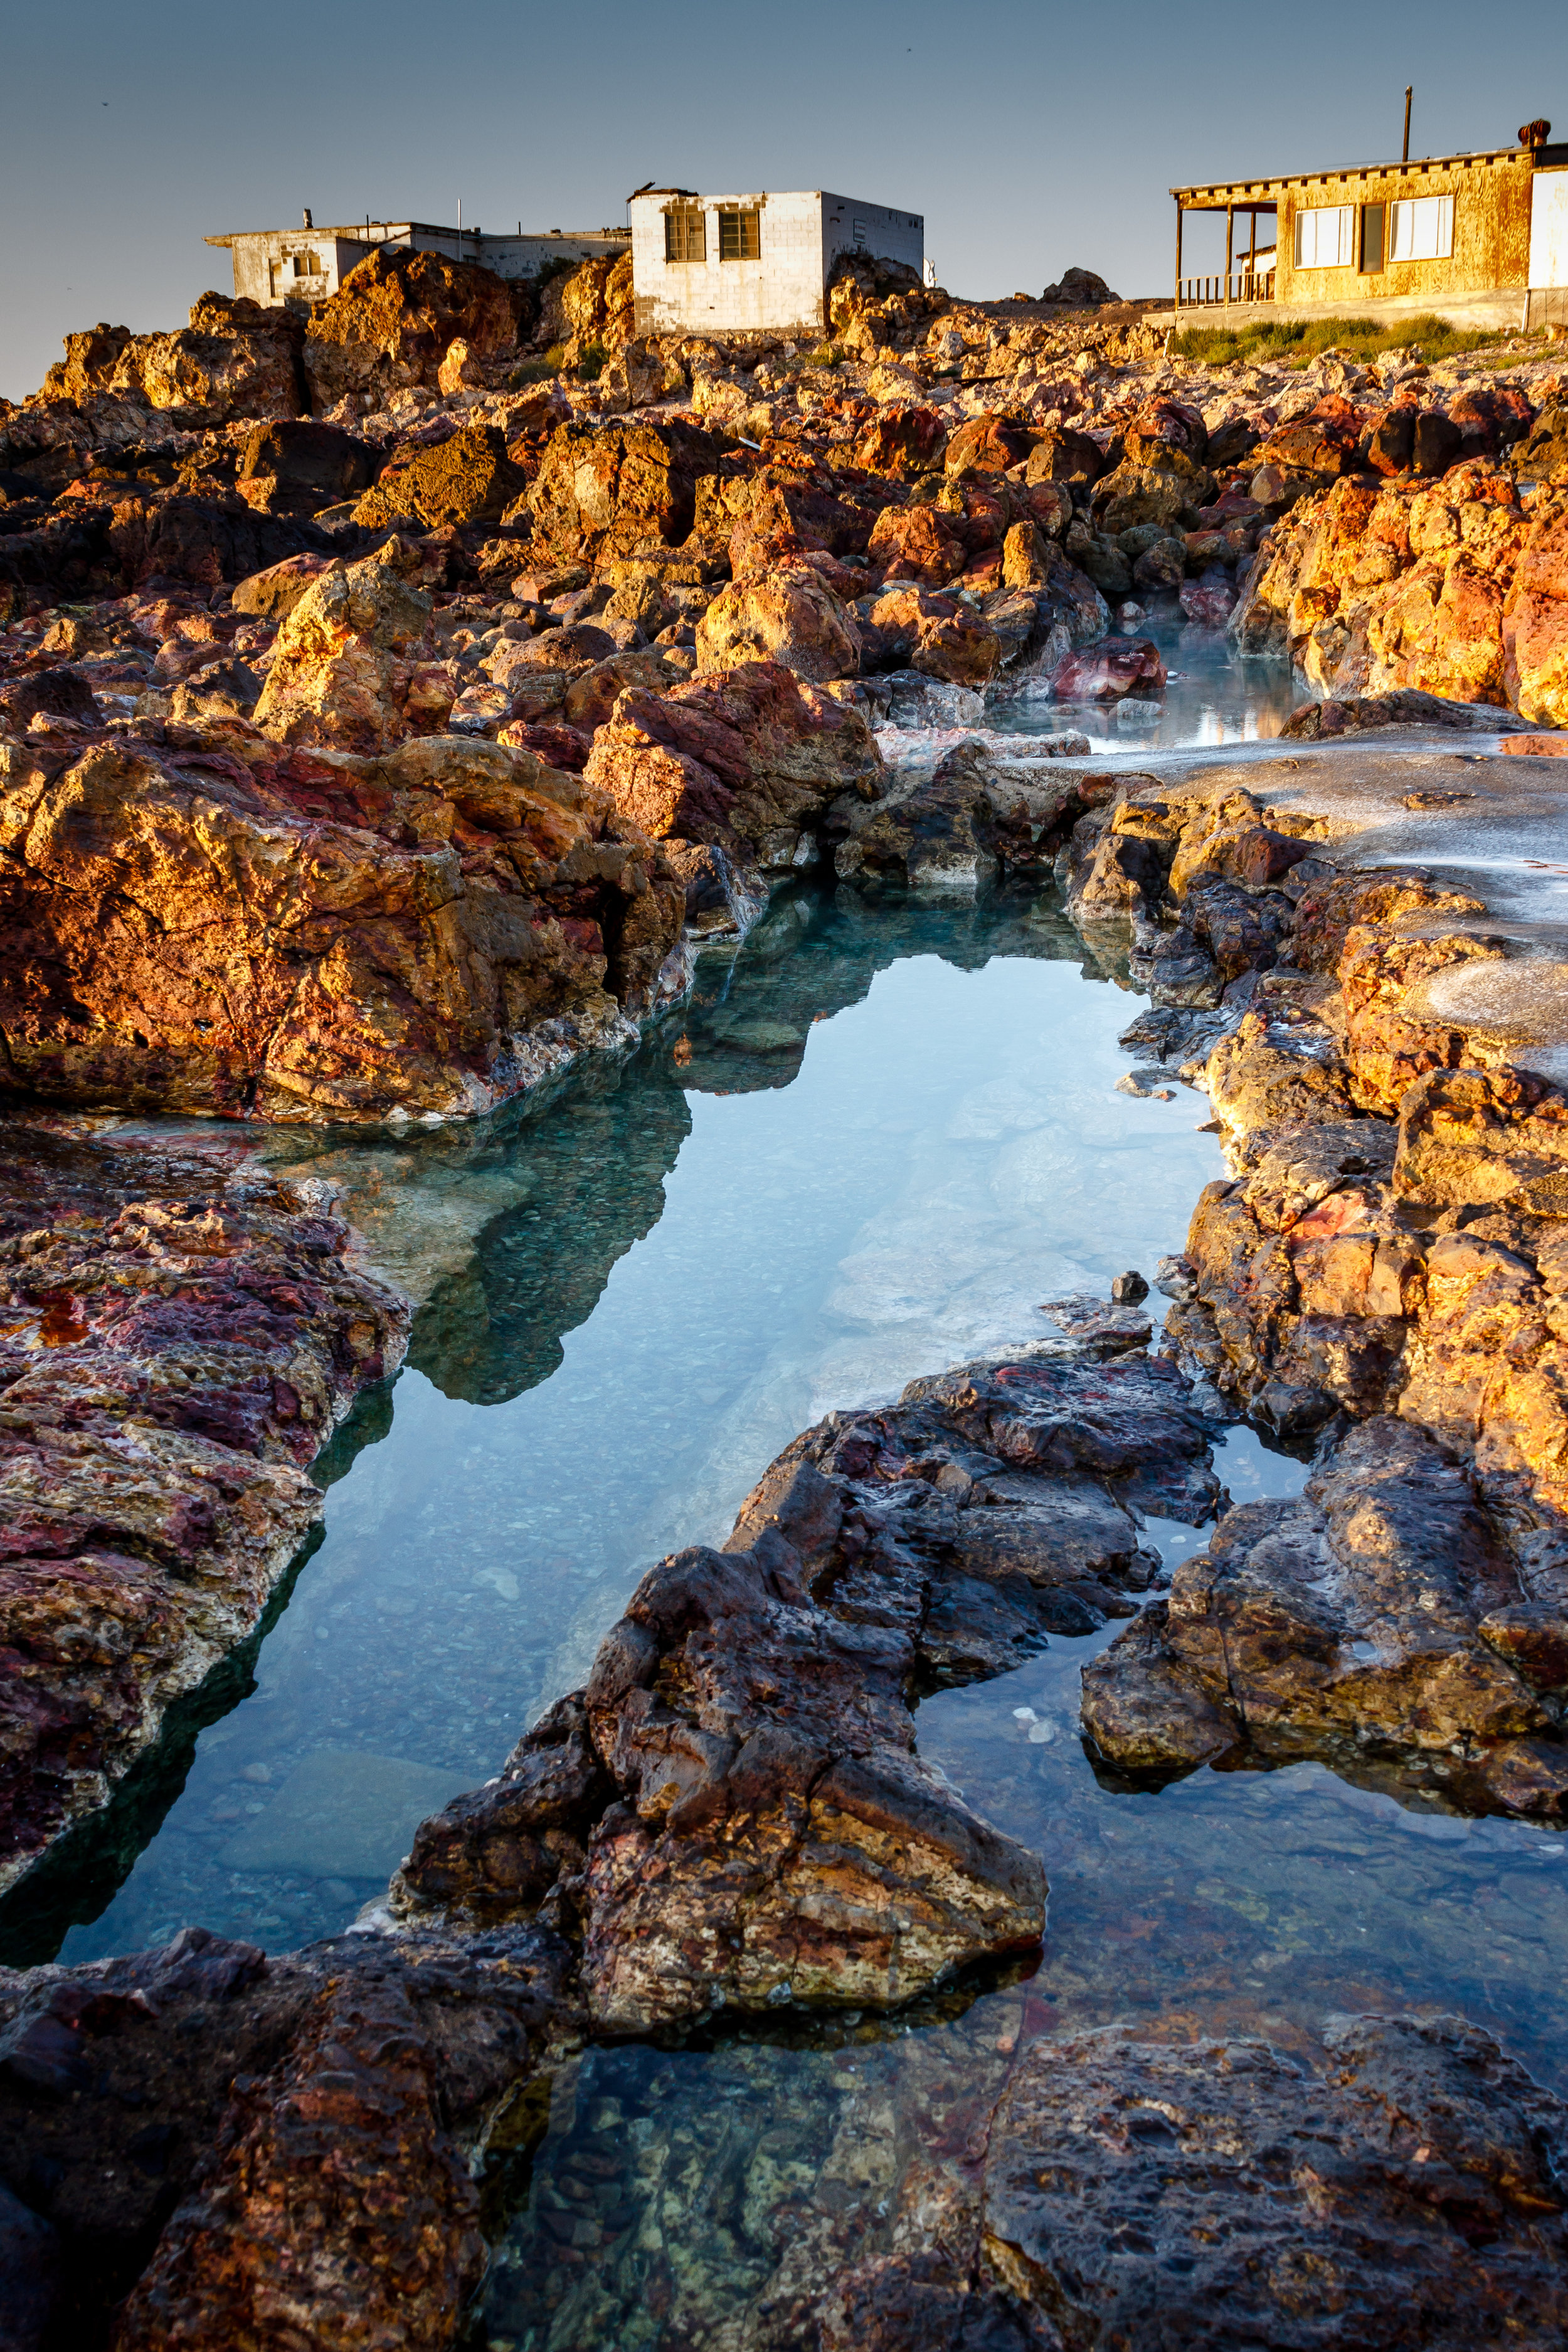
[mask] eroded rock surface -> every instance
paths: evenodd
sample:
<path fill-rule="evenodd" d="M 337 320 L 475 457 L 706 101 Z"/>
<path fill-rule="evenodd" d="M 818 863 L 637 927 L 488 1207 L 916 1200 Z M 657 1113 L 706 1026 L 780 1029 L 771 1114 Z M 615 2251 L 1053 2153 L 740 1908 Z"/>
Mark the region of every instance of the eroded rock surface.
<path fill-rule="evenodd" d="M 452 2343 L 486 2261 L 472 2160 L 482 2143 L 498 2153 L 535 2128 L 523 2095 L 542 2060 L 570 2045 L 578 2026 L 560 1939 L 527 1927 L 495 1930 L 479 1943 L 351 1937 L 280 1957 L 189 1928 L 161 1949 L 86 1967 L 0 1973 L 0 2177 L 39 2232 L 52 2236 L 55 2277 L 41 2273 L 49 2326 L 24 2341 L 101 2341 L 107 2318 L 115 2347 L 269 2344 L 436 2347 Z"/>

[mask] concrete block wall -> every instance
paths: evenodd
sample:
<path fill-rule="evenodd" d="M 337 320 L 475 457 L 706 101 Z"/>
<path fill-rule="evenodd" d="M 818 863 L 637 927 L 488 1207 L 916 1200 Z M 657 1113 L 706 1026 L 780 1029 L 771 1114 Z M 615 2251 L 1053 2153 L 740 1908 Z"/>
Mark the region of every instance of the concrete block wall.
<path fill-rule="evenodd" d="M 825 331 L 825 287 L 837 254 L 855 249 L 907 262 L 918 272 L 923 259 L 923 218 L 820 191 L 702 194 L 683 201 L 663 192 L 636 198 L 630 207 L 637 332 L 644 336 L 685 332 L 759 333 L 819 338 Z M 682 201 L 704 210 L 707 257 L 700 263 L 666 260 L 665 213 Z M 760 256 L 752 260 L 721 260 L 719 213 L 732 208 L 759 211 Z"/>

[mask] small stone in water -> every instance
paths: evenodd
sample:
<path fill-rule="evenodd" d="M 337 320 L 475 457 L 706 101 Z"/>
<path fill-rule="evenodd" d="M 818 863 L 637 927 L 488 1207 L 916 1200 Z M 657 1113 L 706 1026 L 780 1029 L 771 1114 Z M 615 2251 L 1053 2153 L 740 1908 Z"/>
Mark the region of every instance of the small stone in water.
<path fill-rule="evenodd" d="M 1138 1305 L 1149 1296 L 1149 1284 L 1137 1269 L 1129 1269 L 1113 1279 L 1110 1288 L 1111 1300 L 1120 1305 Z"/>

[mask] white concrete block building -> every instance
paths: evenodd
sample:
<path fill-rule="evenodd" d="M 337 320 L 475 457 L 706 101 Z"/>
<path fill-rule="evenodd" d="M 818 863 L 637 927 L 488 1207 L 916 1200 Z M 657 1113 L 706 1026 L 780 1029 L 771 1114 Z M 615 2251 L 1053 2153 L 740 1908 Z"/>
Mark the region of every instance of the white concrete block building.
<path fill-rule="evenodd" d="M 370 219 L 344 226 L 316 227 L 308 211 L 300 229 L 233 233 L 205 237 L 205 244 L 231 250 L 235 293 L 267 307 L 306 306 L 330 299 L 355 265 L 378 247 L 435 252 L 455 260 L 479 264 L 509 280 L 534 277 L 550 262 L 618 257 L 627 250 L 628 231 L 615 228 L 574 232 L 500 233 L 412 222 L 392 223 Z"/>
<path fill-rule="evenodd" d="M 798 334 L 820 337 L 826 329 L 825 289 L 839 255 L 852 253 L 904 263 L 920 277 L 924 262 L 923 215 L 822 191 L 704 194 L 687 190 L 650 188 L 637 191 L 629 203 L 637 334 L 692 332 Z"/>

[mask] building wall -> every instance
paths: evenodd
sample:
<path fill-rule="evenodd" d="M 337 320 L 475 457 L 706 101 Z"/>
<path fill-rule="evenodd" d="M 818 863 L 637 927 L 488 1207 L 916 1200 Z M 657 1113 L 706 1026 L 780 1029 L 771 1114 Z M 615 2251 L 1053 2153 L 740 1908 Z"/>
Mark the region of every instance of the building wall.
<path fill-rule="evenodd" d="M 644 336 L 684 332 L 796 334 L 820 338 L 826 327 L 824 294 L 829 269 L 839 253 L 855 250 L 909 262 L 918 272 L 923 259 L 923 221 L 920 216 L 819 191 L 703 195 L 690 200 L 706 213 L 708 258 L 702 262 L 668 262 L 665 257 L 665 214 L 673 200 L 666 194 L 636 198 L 630 207 L 637 332 Z M 760 212 L 760 257 L 752 260 L 720 260 L 718 212 L 734 207 Z"/>
<path fill-rule="evenodd" d="M 343 278 L 372 247 L 362 241 L 347 240 L 332 230 L 297 229 L 235 235 L 230 242 L 235 293 L 268 307 L 282 307 L 287 300 L 321 301 L 337 291 Z M 321 265 L 317 271 L 302 278 L 294 273 L 294 256 L 310 255 Z"/>
<path fill-rule="evenodd" d="M 1526 154 L 1454 159 L 1436 167 L 1415 163 L 1313 176 L 1306 185 L 1288 185 L 1279 191 L 1275 306 L 1327 306 L 1360 312 L 1370 299 L 1426 301 L 1436 309 L 1443 297 L 1528 286 L 1532 163 Z M 1296 215 L 1305 207 L 1375 205 L 1445 194 L 1453 197 L 1453 249 L 1450 257 L 1386 263 L 1379 272 L 1363 272 L 1357 265 L 1298 269 L 1294 262 Z M 1361 252 L 1358 220 L 1355 253 Z"/>
<path fill-rule="evenodd" d="M 416 225 L 406 237 L 395 240 L 422 251 L 439 252 L 451 259 L 478 264 L 510 280 L 536 276 L 544 266 L 563 260 L 574 265 L 587 259 L 618 257 L 629 249 L 626 238 L 582 233 L 543 234 L 459 233 L 452 229 Z"/>
<path fill-rule="evenodd" d="M 239 233 L 226 240 L 231 248 L 235 292 L 268 307 L 283 307 L 287 301 L 319 302 L 331 297 L 357 263 L 376 248 L 426 250 L 485 267 L 505 278 L 532 277 L 549 263 L 618 256 L 627 250 L 626 239 L 585 233 L 553 235 L 488 235 L 423 224 L 372 222 L 357 234 L 345 233 L 342 227 Z M 321 265 L 315 272 L 301 278 L 292 268 L 295 255 L 310 255 Z"/>

